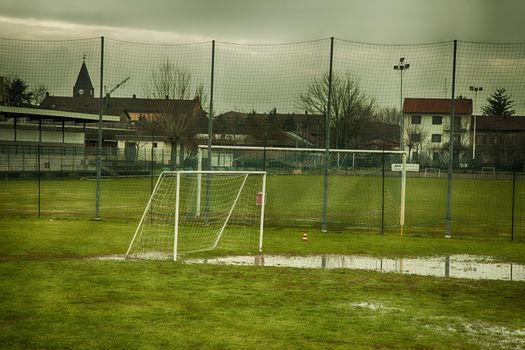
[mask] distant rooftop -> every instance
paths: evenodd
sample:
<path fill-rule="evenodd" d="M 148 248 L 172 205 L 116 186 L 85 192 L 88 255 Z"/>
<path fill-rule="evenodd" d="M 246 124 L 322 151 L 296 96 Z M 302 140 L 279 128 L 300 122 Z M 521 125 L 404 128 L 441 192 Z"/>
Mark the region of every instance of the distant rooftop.
<path fill-rule="evenodd" d="M 452 110 L 452 99 L 424 98 L 404 98 L 403 111 L 405 113 L 436 114 L 450 114 Z M 472 99 L 455 99 L 455 114 L 465 114 L 469 115 L 472 114 Z"/>
<path fill-rule="evenodd" d="M 199 100 L 197 98 L 192 100 L 156 99 L 111 97 L 106 101 L 104 98 L 104 114 L 109 115 L 121 116 L 130 113 L 159 113 L 165 108 L 176 108 L 182 111 L 200 111 L 201 109 Z M 53 110 L 85 113 L 98 114 L 100 98 L 69 97 L 61 96 L 46 96 L 40 105 L 41 108 Z"/>
<path fill-rule="evenodd" d="M 22 107 L 4 106 L 0 106 L 0 114 L 3 115 L 14 118 L 19 118 L 26 117 L 34 119 L 43 119 L 66 120 L 72 120 L 84 122 L 98 122 L 99 117 L 98 113 L 89 113 L 69 112 L 57 110 L 53 110 L 38 108 Z M 103 121 L 118 122 L 120 117 L 115 116 L 105 115 L 103 117 Z"/>
<path fill-rule="evenodd" d="M 477 124 L 476 129 L 479 131 L 504 131 L 525 132 L 525 116 L 477 116 Z"/>

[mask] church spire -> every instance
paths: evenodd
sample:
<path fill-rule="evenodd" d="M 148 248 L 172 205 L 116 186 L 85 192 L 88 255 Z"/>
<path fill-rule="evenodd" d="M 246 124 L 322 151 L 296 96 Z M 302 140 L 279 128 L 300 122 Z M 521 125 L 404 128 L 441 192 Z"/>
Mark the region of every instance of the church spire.
<path fill-rule="evenodd" d="M 82 65 L 75 84 L 73 88 L 73 97 L 89 97 L 94 98 L 94 90 L 85 61 L 86 56 L 84 53 Z"/>

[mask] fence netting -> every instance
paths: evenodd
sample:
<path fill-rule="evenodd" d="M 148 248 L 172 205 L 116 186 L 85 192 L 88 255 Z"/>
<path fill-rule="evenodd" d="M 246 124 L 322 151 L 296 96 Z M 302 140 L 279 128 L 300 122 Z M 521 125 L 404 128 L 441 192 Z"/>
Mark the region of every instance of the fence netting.
<path fill-rule="evenodd" d="M 102 217 L 138 221 L 158 176 L 163 170 L 188 169 L 264 170 L 268 172 L 268 224 L 319 227 L 326 218 L 329 229 L 356 229 L 392 235 L 399 232 L 402 191 L 400 172 L 393 171 L 393 165 L 402 163 L 401 156 L 387 153 L 404 147 L 407 164 L 418 165 L 406 173 L 405 234 L 440 237 L 445 234 L 447 208 L 451 209 L 452 237 L 525 240 L 525 45 L 452 41 L 412 45 L 369 44 L 338 39 L 324 39 L 292 44 L 267 45 L 214 42 L 174 45 L 127 42 L 103 38 L 63 41 L 31 41 L 0 39 L 0 216 L 94 217 L 97 181 L 101 185 L 100 206 Z M 209 142 L 214 145 L 259 147 L 267 150 L 214 150 L 200 160 L 198 149 Z M 275 151 L 272 147 L 313 149 L 313 152 Z M 450 120 L 452 95 L 456 102 L 453 129 Z M 97 155 L 100 159 L 102 179 L 97 179 Z M 354 153 L 341 150 L 372 150 L 378 153 Z M 328 170 L 328 188 L 324 188 L 325 164 Z M 328 197 L 327 212 L 323 219 L 323 202 Z M 103 143 L 99 152 L 99 129 Z M 328 159 L 323 151 L 328 146 L 330 150 Z M 104 121 L 99 125 L 99 113 Z"/>

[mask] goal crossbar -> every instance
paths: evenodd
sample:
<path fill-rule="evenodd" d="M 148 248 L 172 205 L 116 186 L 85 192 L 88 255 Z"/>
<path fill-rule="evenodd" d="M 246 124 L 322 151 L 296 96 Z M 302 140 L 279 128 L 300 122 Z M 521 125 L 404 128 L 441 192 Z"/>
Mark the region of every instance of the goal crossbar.
<path fill-rule="evenodd" d="M 326 149 L 312 148 L 301 148 L 279 147 L 273 147 L 251 146 L 245 146 L 213 145 L 211 149 L 220 149 L 243 150 L 280 151 L 299 152 L 303 152 L 326 153 Z M 406 154 L 406 151 L 384 150 L 374 150 L 352 149 L 330 149 L 329 152 L 332 153 L 351 153 L 374 154 Z M 199 150 L 206 150 L 208 146 L 206 145 L 198 145 Z"/>

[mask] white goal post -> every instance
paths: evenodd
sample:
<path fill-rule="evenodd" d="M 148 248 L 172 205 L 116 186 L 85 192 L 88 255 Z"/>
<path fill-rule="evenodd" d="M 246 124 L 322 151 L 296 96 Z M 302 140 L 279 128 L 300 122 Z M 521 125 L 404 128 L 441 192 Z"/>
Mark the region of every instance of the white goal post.
<path fill-rule="evenodd" d="M 495 176 L 495 167 L 487 166 L 486 167 L 482 167 L 482 175 L 487 175 L 487 174 Z"/>
<path fill-rule="evenodd" d="M 167 171 L 160 174 L 126 253 L 126 258 L 161 259 L 176 259 L 180 254 L 217 249 L 245 249 L 262 251 L 266 192 L 266 172 L 262 171 Z"/>
<path fill-rule="evenodd" d="M 435 168 L 429 167 L 431 168 L 425 168 L 424 173 L 425 178 L 427 175 L 428 174 L 437 174 L 437 177 L 440 178 L 440 174 L 441 174 L 440 168 Z"/>
<path fill-rule="evenodd" d="M 208 145 L 198 145 L 196 164 L 198 170 L 202 169 L 206 157 L 212 169 L 243 169 L 250 170 L 259 169 L 268 171 L 273 175 L 283 175 L 282 171 L 276 171 L 272 164 L 282 165 L 287 175 L 307 175 L 311 173 L 321 174 L 325 161 L 326 149 L 313 148 L 271 147 L 222 145 L 211 145 L 211 155 L 207 154 Z M 367 170 L 374 166 L 371 162 L 383 159 L 383 167 L 385 156 L 399 164 L 399 188 L 387 194 L 389 202 L 386 206 L 394 200 L 399 210 L 379 208 L 379 210 L 387 211 L 390 215 L 389 219 L 392 223 L 392 214 L 398 221 L 401 237 L 405 223 L 406 187 L 407 155 L 405 151 L 385 150 L 345 149 L 330 149 L 328 161 L 331 175 L 341 175 L 348 174 L 357 176 L 366 176 L 375 172 L 379 176 L 383 176 L 377 162 L 375 164 L 376 168 L 371 172 Z M 374 220 L 364 215 L 372 215 L 376 211 L 372 210 L 363 210 L 355 216 L 361 215 L 355 220 L 368 223 Z M 309 202 L 303 205 L 308 207 L 313 199 L 323 205 L 327 206 L 328 196 L 326 195 L 321 199 L 309 197 Z M 297 220 L 305 220 L 298 212 Z M 325 187 L 322 191 L 327 192 L 330 190 Z M 273 216 L 267 220 L 275 220 Z M 387 172 L 390 167 L 386 165 Z M 383 192 L 383 202 L 385 197 Z M 200 200 L 201 196 L 196 199 Z"/>

